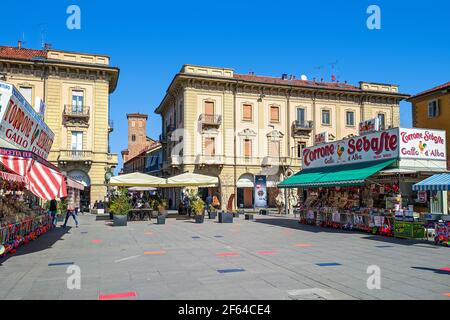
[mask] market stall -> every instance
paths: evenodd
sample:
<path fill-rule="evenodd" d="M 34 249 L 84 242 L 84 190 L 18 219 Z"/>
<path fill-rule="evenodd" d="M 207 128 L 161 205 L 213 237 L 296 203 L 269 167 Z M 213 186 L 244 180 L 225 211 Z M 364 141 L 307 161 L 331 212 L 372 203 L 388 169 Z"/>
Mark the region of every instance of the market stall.
<path fill-rule="evenodd" d="M 300 203 L 297 209 L 300 215 L 300 222 L 328 227 L 360 230 L 376 234 L 391 235 L 407 238 L 424 238 L 424 215 L 433 211 L 434 207 L 420 200 L 411 185 L 434 173 L 446 171 L 445 132 L 437 130 L 393 128 L 388 130 L 372 132 L 346 139 L 329 143 L 323 143 L 303 149 L 302 162 L 303 170 L 285 180 L 278 185 L 279 188 L 298 188 L 306 191 L 306 199 Z M 440 202 L 441 207 L 447 207 L 443 196 Z"/>

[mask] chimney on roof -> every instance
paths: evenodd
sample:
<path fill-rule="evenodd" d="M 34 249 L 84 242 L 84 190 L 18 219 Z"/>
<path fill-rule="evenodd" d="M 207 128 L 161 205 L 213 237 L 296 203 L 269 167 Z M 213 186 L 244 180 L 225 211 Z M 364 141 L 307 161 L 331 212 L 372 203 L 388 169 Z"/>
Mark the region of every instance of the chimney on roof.
<path fill-rule="evenodd" d="M 47 50 L 51 49 L 52 45 L 49 43 L 45 43 L 44 46 L 44 51 L 49 51 Z"/>
<path fill-rule="evenodd" d="M 281 79 L 283 80 L 287 80 L 288 75 L 285 73 L 283 73 Z"/>
<path fill-rule="evenodd" d="M 294 74 L 293 76 L 293 80 L 296 80 L 296 76 Z"/>
<path fill-rule="evenodd" d="M 22 47 L 22 41 L 20 40 L 18 40 L 18 46 L 17 44 L 18 49 L 21 49 Z"/>

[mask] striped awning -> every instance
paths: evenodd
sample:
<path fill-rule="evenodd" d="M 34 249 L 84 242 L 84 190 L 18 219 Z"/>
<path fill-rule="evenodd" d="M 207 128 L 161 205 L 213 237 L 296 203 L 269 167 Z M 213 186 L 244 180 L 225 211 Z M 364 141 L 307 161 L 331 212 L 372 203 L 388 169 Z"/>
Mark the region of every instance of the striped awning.
<path fill-rule="evenodd" d="M 0 171 L 0 179 L 12 182 L 22 183 L 26 185 L 28 184 L 28 179 L 24 177 L 18 175 Z"/>
<path fill-rule="evenodd" d="M 28 179 L 28 183 L 27 188 L 38 197 L 45 200 L 50 200 L 67 196 L 67 190 L 66 181 L 62 173 L 54 166 L 42 158 L 31 152 L 11 149 L 0 149 L 0 163 L 9 170 L 23 177 Z"/>
<path fill-rule="evenodd" d="M 450 174 L 448 173 L 445 173 L 441 174 L 437 174 L 430 177 L 418 183 L 413 185 L 413 187 L 412 187 L 414 191 L 445 191 L 450 190 Z"/>

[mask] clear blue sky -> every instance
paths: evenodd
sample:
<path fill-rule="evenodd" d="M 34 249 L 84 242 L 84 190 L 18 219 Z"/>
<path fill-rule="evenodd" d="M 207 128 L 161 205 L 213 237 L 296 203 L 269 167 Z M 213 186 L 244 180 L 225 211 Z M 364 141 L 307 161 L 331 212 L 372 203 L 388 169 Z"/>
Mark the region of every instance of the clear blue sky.
<path fill-rule="evenodd" d="M 25 47 L 40 48 L 42 30 L 46 40 L 56 49 L 107 54 L 111 56 L 111 63 L 121 69 L 118 88 L 111 96 L 111 117 L 116 125 L 110 139 L 112 151 L 119 153 L 127 144 L 126 112 L 149 113 L 148 136 L 158 138 L 161 126 L 159 117 L 152 112 L 161 100 L 174 74 L 186 63 L 230 67 L 239 73 L 254 72 L 261 75 L 279 76 L 284 73 L 329 79 L 332 62 L 339 61 L 334 71 L 341 81 L 357 84 L 360 80 L 399 84 L 401 92 L 413 94 L 450 80 L 450 26 L 449 22 L 450 2 L 446 0 L 428 1 L 384 0 L 260 1 L 231 0 L 223 1 L 127 1 L 123 2 L 95 0 L 51 1 L 9 1 L 1 21 L 0 44 L 16 45 L 18 39 L 26 39 Z M 67 30 L 66 25 L 66 9 L 71 3 L 81 7 L 81 30 Z M 369 30 L 366 26 L 366 9 L 371 3 L 381 7 L 381 30 Z M 406 102 L 401 105 L 401 126 L 411 126 L 410 104 Z"/>

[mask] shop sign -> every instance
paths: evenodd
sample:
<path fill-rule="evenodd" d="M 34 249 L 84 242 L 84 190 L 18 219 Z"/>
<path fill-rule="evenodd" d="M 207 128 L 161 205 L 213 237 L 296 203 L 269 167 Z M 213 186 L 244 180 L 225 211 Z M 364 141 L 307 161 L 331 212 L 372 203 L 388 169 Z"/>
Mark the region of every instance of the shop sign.
<path fill-rule="evenodd" d="M 359 125 L 359 135 L 361 135 L 374 132 L 379 131 L 379 118 L 372 118 L 374 119 L 370 119 L 360 122 Z"/>
<path fill-rule="evenodd" d="M 446 132 L 441 130 L 436 130 L 416 128 L 400 128 L 399 141 L 400 139 L 400 157 L 406 159 L 436 160 L 446 161 Z"/>
<path fill-rule="evenodd" d="M 427 201 L 427 191 L 418 191 L 417 196 L 417 202 L 420 203 L 426 203 Z"/>
<path fill-rule="evenodd" d="M 313 168 L 344 164 L 350 164 L 371 161 L 393 159 L 398 157 L 398 129 L 394 128 L 385 131 L 377 132 L 321 145 L 304 148 L 303 151 L 302 162 L 303 168 Z"/>
<path fill-rule="evenodd" d="M 85 186 L 85 187 L 90 186 L 90 179 L 88 175 L 84 172 L 80 170 L 73 170 L 69 172 L 68 173 L 67 175 L 71 178 L 79 182 Z"/>
<path fill-rule="evenodd" d="M 264 175 L 256 175 L 255 178 L 255 203 L 255 208 L 266 208 L 267 206 L 267 185 L 266 176 Z"/>
<path fill-rule="evenodd" d="M 45 159 L 47 158 L 54 139 L 54 134 L 32 107 L 15 87 L 7 83 L 0 81 L 0 138 L 5 140 L 19 149 L 24 150 L 31 151 Z"/>
<path fill-rule="evenodd" d="M 329 142 L 329 135 L 327 131 L 323 132 L 322 132 L 315 135 L 314 140 L 314 144 L 316 145 L 325 143 Z"/>

